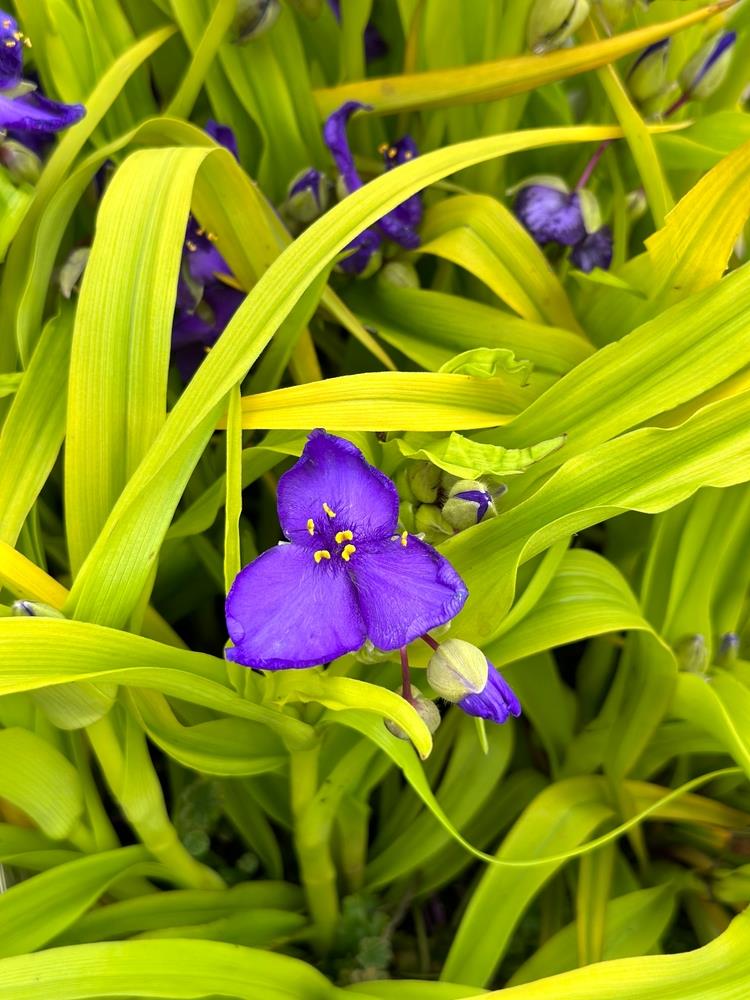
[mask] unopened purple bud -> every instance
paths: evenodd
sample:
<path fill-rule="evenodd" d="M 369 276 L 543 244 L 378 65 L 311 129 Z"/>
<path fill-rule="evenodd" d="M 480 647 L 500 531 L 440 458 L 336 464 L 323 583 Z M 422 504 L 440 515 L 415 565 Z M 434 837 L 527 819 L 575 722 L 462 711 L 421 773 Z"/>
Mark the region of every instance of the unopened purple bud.
<path fill-rule="evenodd" d="M 496 513 L 492 496 L 485 484 L 479 481 L 460 480 L 453 485 L 442 510 L 444 517 L 456 531 L 464 530 L 478 523 L 489 513 L 492 517 Z"/>
<path fill-rule="evenodd" d="M 18 183 L 36 184 L 41 172 L 41 161 L 34 151 L 22 144 L 11 139 L 7 139 L 0 144 L 0 161 L 7 169 L 14 181 Z"/>
<path fill-rule="evenodd" d="M 611 229 L 607 226 L 603 226 L 597 231 L 585 236 L 583 240 L 574 247 L 570 255 L 571 263 L 586 274 L 597 268 L 608 270 L 611 265 L 613 252 L 613 243 Z"/>
<path fill-rule="evenodd" d="M 11 615 L 17 617 L 37 617 L 62 619 L 66 616 L 57 609 L 45 603 L 25 600 L 17 600 L 11 606 Z"/>
<path fill-rule="evenodd" d="M 235 38 L 236 44 L 243 45 L 258 37 L 271 28 L 277 19 L 281 10 L 279 0 L 237 0 L 237 12 L 234 24 Z"/>
<path fill-rule="evenodd" d="M 704 100 L 716 91 L 725 78 L 731 61 L 733 48 L 737 37 L 734 31 L 719 33 L 694 54 L 680 74 L 680 82 L 684 92 L 690 99 Z"/>
<path fill-rule="evenodd" d="M 298 174 L 290 184 L 285 201 L 280 207 L 281 215 L 295 234 L 321 216 L 328 208 L 331 196 L 331 183 L 325 175 L 312 167 Z"/>
<path fill-rule="evenodd" d="M 589 15 L 590 7 L 588 0 L 535 0 L 531 8 L 527 28 L 527 41 L 532 53 L 541 54 L 561 46 L 566 42 Z"/>
<path fill-rule="evenodd" d="M 661 94 L 666 86 L 670 44 L 671 40 L 667 38 L 653 44 L 646 48 L 638 57 L 628 73 L 627 78 L 628 89 L 634 98 L 640 103 L 649 101 Z"/>
<path fill-rule="evenodd" d="M 734 663 L 738 659 L 741 642 L 739 635 L 734 632 L 728 632 L 721 637 L 719 650 L 717 656 L 717 663 L 722 666 L 726 666 Z"/>

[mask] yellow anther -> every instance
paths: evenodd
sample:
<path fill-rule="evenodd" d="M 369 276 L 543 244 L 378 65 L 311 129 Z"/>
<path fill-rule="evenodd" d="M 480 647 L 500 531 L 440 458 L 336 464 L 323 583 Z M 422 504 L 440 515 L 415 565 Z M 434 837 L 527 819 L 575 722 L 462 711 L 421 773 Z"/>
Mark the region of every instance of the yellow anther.
<path fill-rule="evenodd" d="M 206 238 L 207 238 L 209 242 L 217 242 L 218 238 L 214 233 L 210 232 L 206 233 Z"/>
<path fill-rule="evenodd" d="M 408 535 L 408 531 L 404 530 L 401 534 L 400 538 L 401 544 L 404 547 L 408 546 L 407 545 Z"/>
<path fill-rule="evenodd" d="M 13 33 L 13 38 L 19 41 L 22 41 L 24 37 L 23 33 L 19 31 L 17 31 Z"/>
<path fill-rule="evenodd" d="M 187 242 L 186 240 L 186 246 L 189 252 L 194 252 L 197 250 L 197 245 L 192 241 L 188 240 Z"/>
<path fill-rule="evenodd" d="M 330 552 L 327 550 L 318 550 L 313 553 L 316 564 L 320 563 L 322 559 L 330 560 L 331 558 Z"/>
<path fill-rule="evenodd" d="M 356 547 L 352 544 L 347 544 L 344 548 L 341 553 L 341 558 L 345 561 L 349 561 L 352 554 L 356 552 Z"/>
<path fill-rule="evenodd" d="M 381 143 L 378 147 L 378 151 L 381 155 L 385 154 L 388 150 L 389 148 L 389 144 L 384 142 L 385 143 Z"/>
<path fill-rule="evenodd" d="M 11 20 L 8 18 L 6 18 L 2 20 L 2 26 L 5 30 L 11 27 Z"/>
<path fill-rule="evenodd" d="M 324 511 L 328 517 L 333 518 L 337 515 L 336 514 L 325 501 L 322 505 Z"/>
<path fill-rule="evenodd" d="M 413 156 L 412 152 L 407 150 L 404 154 L 404 158 L 405 160 L 409 160 L 414 157 Z"/>
<path fill-rule="evenodd" d="M 32 44 L 31 40 L 28 36 L 24 38 L 23 43 L 27 48 L 31 48 Z"/>
<path fill-rule="evenodd" d="M 6 40 L 4 44 L 5 44 L 5 47 L 15 47 L 16 43 L 15 41 L 11 40 Z"/>
<path fill-rule="evenodd" d="M 344 541 L 351 541 L 353 538 L 353 533 L 349 530 L 344 530 L 336 533 L 335 538 L 336 543 L 340 543 Z"/>
<path fill-rule="evenodd" d="M 314 527 L 314 522 L 312 518 L 309 518 L 306 523 L 308 533 L 312 536 L 314 533 L 315 528 Z"/>

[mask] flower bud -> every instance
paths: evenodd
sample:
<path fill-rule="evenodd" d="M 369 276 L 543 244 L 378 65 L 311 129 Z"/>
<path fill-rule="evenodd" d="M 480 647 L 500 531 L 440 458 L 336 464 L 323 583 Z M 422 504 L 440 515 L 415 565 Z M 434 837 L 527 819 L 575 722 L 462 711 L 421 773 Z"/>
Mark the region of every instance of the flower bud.
<path fill-rule="evenodd" d="M 674 647 L 679 669 L 686 672 L 705 675 L 708 665 L 708 657 L 705 639 L 702 634 L 687 635 L 679 640 Z"/>
<path fill-rule="evenodd" d="M 480 481 L 458 480 L 451 489 L 448 500 L 443 505 L 442 511 L 444 519 L 457 531 L 464 530 L 480 522 L 489 513 L 491 517 L 496 514 L 493 497 L 489 492 L 486 485 Z"/>
<path fill-rule="evenodd" d="M 539 54 L 560 47 L 575 31 L 589 15 L 590 7 L 588 0 L 535 0 L 530 12 L 527 28 L 527 38 L 529 47 L 534 53 Z"/>
<path fill-rule="evenodd" d="M 737 633 L 729 632 L 721 636 L 720 645 L 717 655 L 717 663 L 721 666 L 727 666 L 733 664 L 738 659 L 741 641 Z"/>
<path fill-rule="evenodd" d="M 236 44 L 243 45 L 267 31 L 275 22 L 281 10 L 279 0 L 237 0 L 237 12 L 234 23 L 235 39 Z"/>
<path fill-rule="evenodd" d="M 11 606 L 11 615 L 19 617 L 38 617 L 64 619 L 65 615 L 57 609 L 45 603 L 22 600 L 17 600 Z"/>
<path fill-rule="evenodd" d="M 61 266 L 57 278 L 59 287 L 64 298 L 70 299 L 84 271 L 90 255 L 90 247 L 80 247 L 73 250 Z"/>
<path fill-rule="evenodd" d="M 607 271 L 612 263 L 613 249 L 613 240 L 611 231 L 608 226 L 603 226 L 598 230 L 589 234 L 572 249 L 570 256 L 571 264 L 585 273 L 589 273 L 597 267 Z"/>
<path fill-rule="evenodd" d="M 649 101 L 659 95 L 664 91 L 667 81 L 667 73 L 671 40 L 667 38 L 649 46 L 640 54 L 629 71 L 627 77 L 627 86 L 632 96 L 640 103 Z"/>
<path fill-rule="evenodd" d="M 423 504 L 416 509 L 415 520 L 415 533 L 423 536 L 427 542 L 434 545 L 439 543 L 454 534 L 454 530 L 450 524 L 443 516 L 439 508 L 435 505 Z"/>
<path fill-rule="evenodd" d="M 680 83 L 685 94 L 691 99 L 704 100 L 716 91 L 723 81 L 729 68 L 737 33 L 731 31 L 721 33 L 715 36 L 693 55 L 680 74 Z"/>
<path fill-rule="evenodd" d="M 383 266 L 378 276 L 378 282 L 394 288 L 419 288 L 420 284 L 419 277 L 415 267 L 410 263 L 403 261 L 390 261 Z"/>
<path fill-rule="evenodd" d="M 583 188 L 577 191 L 582 220 L 587 234 L 592 234 L 601 228 L 602 223 L 601 212 L 598 201 L 593 192 L 586 188 Z"/>
<path fill-rule="evenodd" d="M 437 694 L 451 702 L 458 702 L 469 695 L 481 693 L 487 685 L 489 670 L 488 661 L 480 649 L 463 640 L 452 638 L 442 643 L 430 659 L 427 669 L 427 679 L 430 685 Z"/>
<path fill-rule="evenodd" d="M 33 185 L 38 181 L 41 171 L 41 161 L 38 155 L 24 145 L 13 140 L 7 139 L 0 144 L 0 161 L 6 168 L 15 182 Z"/>
<path fill-rule="evenodd" d="M 408 486 L 414 498 L 419 502 L 425 504 L 433 504 L 437 499 L 441 476 L 441 470 L 428 461 L 416 461 L 408 463 L 406 477 Z"/>
<path fill-rule="evenodd" d="M 280 207 L 280 211 L 285 222 L 293 233 L 300 233 L 302 229 L 321 216 L 329 206 L 331 194 L 331 183 L 325 175 L 312 167 L 297 174 L 289 186 L 286 198 Z"/>
<path fill-rule="evenodd" d="M 637 188 L 627 193 L 626 198 L 626 208 L 628 219 L 633 223 L 637 221 L 645 215 L 648 208 L 648 202 L 643 188 Z"/>
<path fill-rule="evenodd" d="M 435 733 L 441 722 L 440 711 L 432 700 L 426 698 L 415 685 L 411 685 L 411 703 L 416 712 L 424 722 L 431 735 Z M 385 726 L 391 734 L 403 740 L 409 740 L 409 737 L 403 729 L 391 720 L 385 720 Z M 399 693 L 404 693 L 402 688 Z"/>

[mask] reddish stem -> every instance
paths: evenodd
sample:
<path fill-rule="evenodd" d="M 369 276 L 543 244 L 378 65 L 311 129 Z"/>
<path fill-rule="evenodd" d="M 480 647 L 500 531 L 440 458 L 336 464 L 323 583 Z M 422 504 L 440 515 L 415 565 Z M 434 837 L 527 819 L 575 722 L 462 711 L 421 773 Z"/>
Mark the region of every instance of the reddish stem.
<path fill-rule="evenodd" d="M 612 139 L 603 141 L 596 150 L 586 166 L 574 189 L 579 190 L 585 187 L 589 181 L 601 158 L 613 141 Z"/>
<path fill-rule="evenodd" d="M 407 648 L 405 646 L 400 648 L 400 654 L 402 673 L 402 694 L 405 700 L 414 706 L 414 699 L 411 690 L 411 683 L 410 670 L 408 660 Z"/>
<path fill-rule="evenodd" d="M 423 634 L 420 638 L 429 646 L 436 651 L 439 647 L 439 643 L 427 634 Z"/>

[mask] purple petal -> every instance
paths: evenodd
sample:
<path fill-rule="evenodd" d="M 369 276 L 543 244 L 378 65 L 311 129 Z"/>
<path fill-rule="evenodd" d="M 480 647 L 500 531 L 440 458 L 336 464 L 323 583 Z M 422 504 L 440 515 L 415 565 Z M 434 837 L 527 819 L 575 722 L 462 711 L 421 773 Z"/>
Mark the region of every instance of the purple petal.
<path fill-rule="evenodd" d="M 0 11 L 0 90 L 11 89 L 19 84 L 21 79 L 23 64 L 23 39 L 18 37 L 19 33 L 17 21 L 9 14 L 4 11 Z"/>
<path fill-rule="evenodd" d="M 476 515 L 477 523 L 482 520 L 487 511 L 492 498 L 488 492 L 477 490 L 467 490 L 453 495 L 452 499 L 462 499 L 477 504 L 477 511 Z"/>
<path fill-rule="evenodd" d="M 298 194 L 308 191 L 312 192 L 319 209 L 321 206 L 321 186 L 325 181 L 323 174 L 315 168 L 310 168 L 298 176 L 287 192 L 287 198 L 291 198 Z"/>
<path fill-rule="evenodd" d="M 325 122 L 323 132 L 324 140 L 331 153 L 337 168 L 344 180 L 347 190 L 351 192 L 361 187 L 363 183 L 357 171 L 347 136 L 347 124 L 352 115 L 359 110 L 371 110 L 371 106 L 357 101 L 348 101 L 332 113 Z"/>
<path fill-rule="evenodd" d="M 388 53 L 388 45 L 378 28 L 372 22 L 368 22 L 364 31 L 364 48 L 366 61 L 370 62 L 383 57 Z"/>
<path fill-rule="evenodd" d="M 220 145 L 232 153 L 236 160 L 239 161 L 239 152 L 236 137 L 231 127 L 221 124 L 210 118 L 206 123 L 204 130 L 210 136 Z"/>
<path fill-rule="evenodd" d="M 375 228 L 368 228 L 352 240 L 345 249 L 348 255 L 339 260 L 337 266 L 343 271 L 350 274 L 361 274 L 368 266 L 374 254 L 378 252 L 382 243 L 382 238 Z"/>
<path fill-rule="evenodd" d="M 571 263 L 585 273 L 589 273 L 597 267 L 605 270 L 609 269 L 612 261 L 613 247 L 612 233 L 608 226 L 603 226 L 598 230 L 588 235 L 574 247 L 570 255 Z"/>
<path fill-rule="evenodd" d="M 226 600 L 226 615 L 228 630 L 235 647 L 226 650 L 226 658 L 242 664 L 268 670 L 309 667 L 325 663 L 360 647 L 365 639 L 365 628 L 357 606 L 354 589 L 343 562 L 323 559 L 317 564 L 310 548 L 285 543 L 265 552 L 239 573 Z"/>
<path fill-rule="evenodd" d="M 383 233 L 390 239 L 407 249 L 414 249 L 420 245 L 420 237 L 414 230 L 420 225 L 423 215 L 422 194 L 416 193 L 384 216 L 378 224 Z M 418 149 L 412 137 L 407 134 L 383 150 L 383 160 L 388 171 L 415 158 L 418 154 Z"/>
<path fill-rule="evenodd" d="M 386 237 L 406 249 L 416 249 L 420 244 L 419 234 L 415 232 L 410 223 L 406 220 L 411 217 L 411 212 L 402 213 L 398 210 L 403 206 L 399 207 L 384 215 L 377 223 L 378 227 Z"/>
<path fill-rule="evenodd" d="M 358 545 L 349 563 L 357 591 L 359 607 L 367 629 L 367 636 L 378 649 L 391 650 L 405 645 L 426 632 L 449 621 L 460 611 L 468 595 L 466 586 L 448 561 L 433 548 L 414 536 L 408 536 L 405 546 L 401 537 Z"/>
<path fill-rule="evenodd" d="M 395 486 L 387 476 L 367 462 L 360 450 L 347 440 L 328 434 L 322 430 L 313 430 L 300 458 L 279 480 L 277 496 L 278 513 L 282 529 L 287 538 L 309 549 L 332 549 L 334 532 L 351 531 L 356 545 L 363 541 L 387 537 L 395 533 L 398 516 L 398 496 Z M 309 531 L 308 520 L 313 521 L 313 534 Z M 326 514 L 326 506 L 333 515 Z"/>
<path fill-rule="evenodd" d="M 34 91 L 15 98 L 10 98 L 0 95 L 0 129 L 17 129 L 40 133 L 54 133 L 66 128 L 81 119 L 85 113 L 85 108 L 81 105 L 68 105 L 51 100 Z"/>
<path fill-rule="evenodd" d="M 666 38 L 650 45 L 643 50 L 633 64 L 628 72 L 628 77 L 634 74 L 638 67 L 655 53 L 668 50 L 671 44 L 671 38 Z"/>
<path fill-rule="evenodd" d="M 575 192 L 569 194 L 545 185 L 533 184 L 520 190 L 517 195 L 514 207 L 515 214 L 537 243 L 542 245 L 553 241 L 565 245 L 574 245 L 584 238 L 586 234 L 578 197 Z"/>
<path fill-rule="evenodd" d="M 329 5 L 333 13 L 335 18 L 340 21 L 341 17 L 340 0 L 328 0 Z"/>
<path fill-rule="evenodd" d="M 185 242 L 185 258 L 188 262 L 192 278 L 201 284 L 205 284 L 215 279 L 217 275 L 231 273 L 228 265 L 217 249 L 213 241 L 192 215 L 187 226 Z"/>
<path fill-rule="evenodd" d="M 208 348 L 212 347 L 243 300 L 244 294 L 218 281 L 206 287 L 198 311 L 178 309 L 175 315 L 172 332 L 172 358 L 184 382 L 188 382 L 204 359 Z"/>
<path fill-rule="evenodd" d="M 468 695 L 458 703 L 459 707 L 468 714 L 482 718 L 500 724 L 504 723 L 510 715 L 517 717 L 521 714 L 521 706 L 514 692 L 499 672 L 489 663 L 488 683 L 481 693 Z"/>
<path fill-rule="evenodd" d="M 408 133 L 401 138 L 383 150 L 383 158 L 386 169 L 390 170 L 397 166 L 414 159 L 418 154 L 418 149 L 415 141 Z"/>

